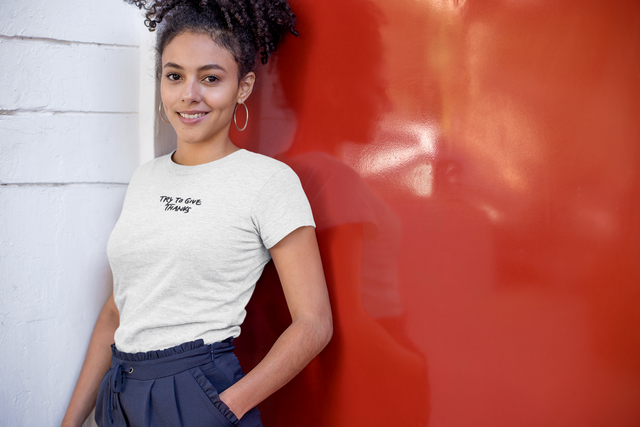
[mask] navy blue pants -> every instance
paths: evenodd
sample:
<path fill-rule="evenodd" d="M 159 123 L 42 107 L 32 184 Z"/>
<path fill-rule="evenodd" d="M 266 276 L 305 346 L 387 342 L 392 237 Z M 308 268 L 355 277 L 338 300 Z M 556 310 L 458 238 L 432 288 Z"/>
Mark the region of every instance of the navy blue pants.
<path fill-rule="evenodd" d="M 98 426 L 137 427 L 167 426 L 176 427 L 262 427 L 259 411 L 255 407 L 239 420 L 220 399 L 218 394 L 242 378 L 243 374 L 237 359 L 233 352 L 232 338 L 206 346 L 201 339 L 164 350 L 133 354 L 121 352 L 112 345 L 111 367 L 101 382 L 96 406 L 95 419 Z"/>

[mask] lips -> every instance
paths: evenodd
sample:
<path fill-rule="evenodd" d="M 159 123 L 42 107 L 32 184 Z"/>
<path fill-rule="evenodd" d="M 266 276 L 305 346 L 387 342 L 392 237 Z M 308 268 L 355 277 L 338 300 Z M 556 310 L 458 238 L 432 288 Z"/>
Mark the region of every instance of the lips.
<path fill-rule="evenodd" d="M 207 114 L 208 113 L 202 112 L 194 113 L 178 112 L 179 115 L 184 118 L 189 119 L 196 119 L 201 117 Z"/>
<path fill-rule="evenodd" d="M 201 122 L 205 120 L 206 116 L 211 112 L 209 111 L 205 111 L 191 110 L 189 111 L 176 112 L 179 120 L 182 124 L 191 126 L 192 125 L 196 125 Z"/>

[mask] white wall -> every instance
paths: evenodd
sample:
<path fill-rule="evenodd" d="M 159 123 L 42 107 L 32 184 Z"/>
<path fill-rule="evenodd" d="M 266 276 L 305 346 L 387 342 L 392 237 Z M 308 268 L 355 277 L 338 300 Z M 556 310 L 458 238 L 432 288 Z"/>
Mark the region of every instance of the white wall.
<path fill-rule="evenodd" d="M 153 157 L 155 87 L 151 60 L 146 48 L 153 41 L 144 28 L 139 10 L 118 0 L 2 0 L 0 4 L 0 398 L 0 424 L 15 426 L 54 426 L 60 424 L 83 360 L 91 331 L 100 309 L 110 291 L 111 279 L 105 251 L 108 236 L 118 216 L 128 181 L 138 163 Z"/>

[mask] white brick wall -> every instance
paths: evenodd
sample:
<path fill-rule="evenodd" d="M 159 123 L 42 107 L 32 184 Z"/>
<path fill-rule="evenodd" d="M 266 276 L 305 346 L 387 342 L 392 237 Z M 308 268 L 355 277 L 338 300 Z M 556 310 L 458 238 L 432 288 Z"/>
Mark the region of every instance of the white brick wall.
<path fill-rule="evenodd" d="M 0 85 L 0 110 L 35 110 L 105 112 L 136 112 L 138 105 L 138 49 L 130 47 L 104 46 L 94 44 L 53 42 L 29 39 L 11 38 L 0 41 L 0 58 L 11 59 L 0 61 L 0 81 L 7 83 Z"/>
<path fill-rule="evenodd" d="M 140 45 L 140 35 L 139 26 L 141 22 L 133 7 L 125 4 L 120 0 L 33 0 L 9 1 L 0 1 L 0 34 L 7 36 L 23 36 L 67 41 L 88 42 L 121 46 L 131 46 L 136 47 Z"/>
<path fill-rule="evenodd" d="M 149 54 L 139 47 L 149 45 L 138 9 L 117 0 L 21 0 L 0 2 L 0 361 L 0 374 L 3 385 L 0 389 L 0 424 L 15 426 L 59 426 L 78 375 L 94 322 L 110 290 L 111 280 L 105 252 L 107 238 L 117 218 L 130 176 L 141 159 L 148 160 L 153 154 L 154 88 Z"/>
<path fill-rule="evenodd" d="M 138 118 L 136 113 L 120 114 L 86 113 L 40 113 L 23 112 L 10 115 L 0 115 L 0 183 L 127 183 L 132 171 L 139 163 L 135 152 L 138 142 Z"/>

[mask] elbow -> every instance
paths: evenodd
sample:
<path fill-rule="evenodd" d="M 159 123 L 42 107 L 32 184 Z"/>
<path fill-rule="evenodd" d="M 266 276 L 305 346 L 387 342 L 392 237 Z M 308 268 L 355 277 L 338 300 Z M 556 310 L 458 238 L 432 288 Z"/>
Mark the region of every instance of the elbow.
<path fill-rule="evenodd" d="M 324 349 L 330 341 L 333 335 L 333 321 L 331 313 L 323 318 L 319 332 L 319 339 L 321 346 L 320 350 Z"/>
<path fill-rule="evenodd" d="M 315 357 L 325 348 L 332 338 L 333 334 L 333 320 L 331 314 L 316 315 L 300 318 L 294 320 L 292 325 L 300 325 L 299 333 L 306 338 L 306 340 L 309 346 L 308 348 L 311 356 Z"/>

